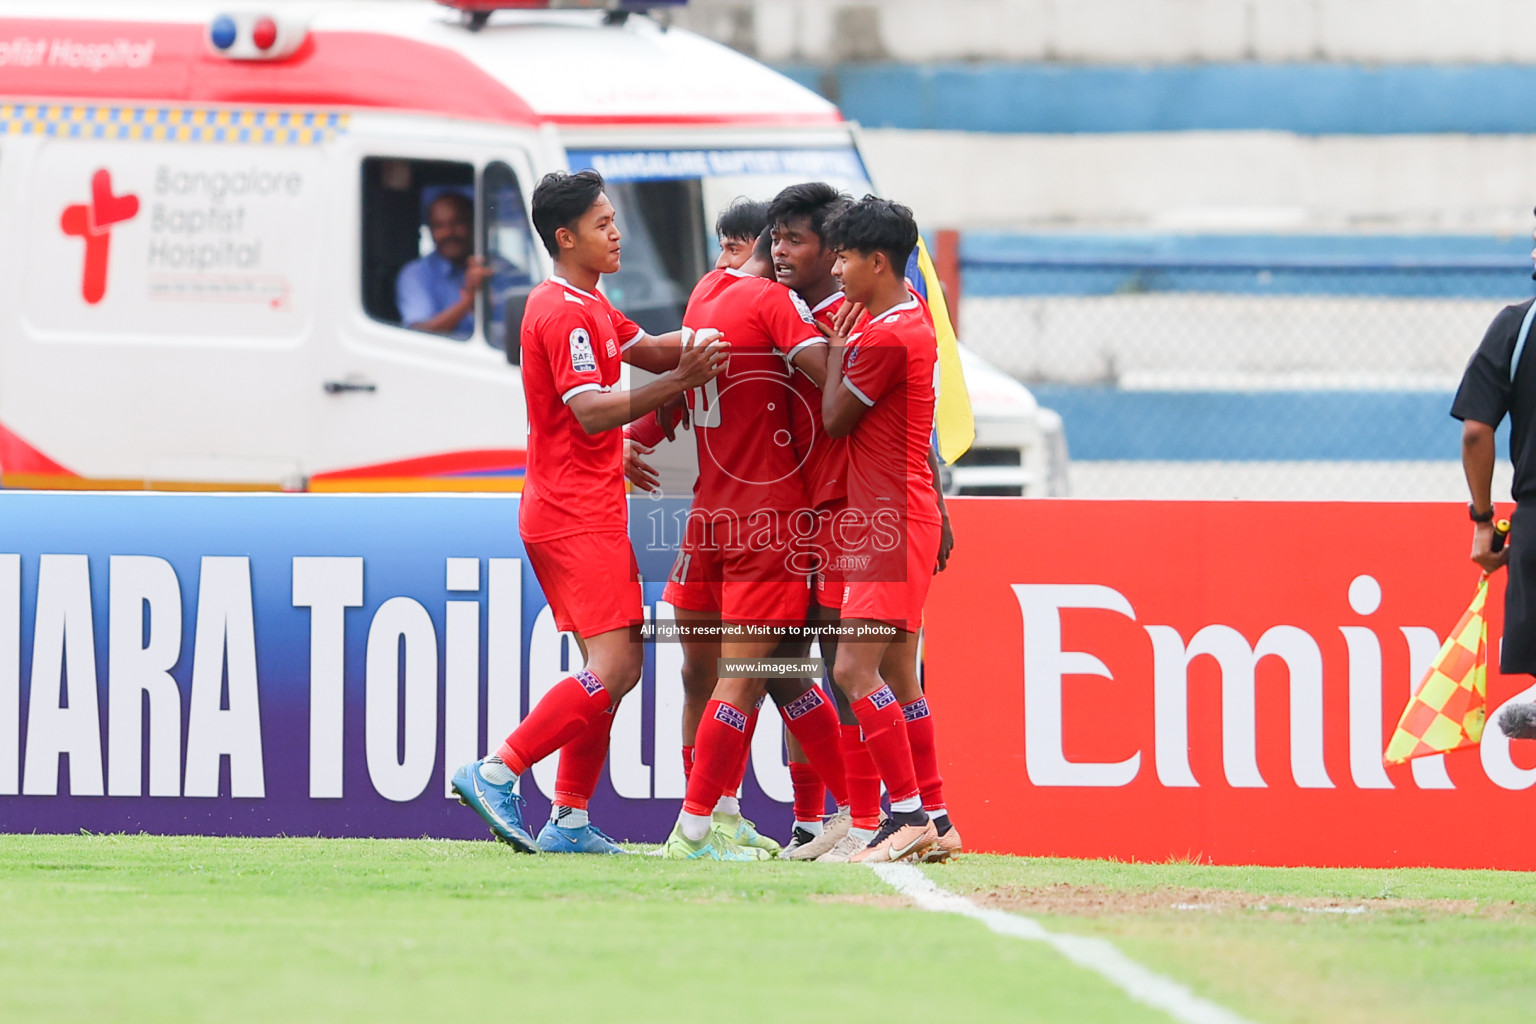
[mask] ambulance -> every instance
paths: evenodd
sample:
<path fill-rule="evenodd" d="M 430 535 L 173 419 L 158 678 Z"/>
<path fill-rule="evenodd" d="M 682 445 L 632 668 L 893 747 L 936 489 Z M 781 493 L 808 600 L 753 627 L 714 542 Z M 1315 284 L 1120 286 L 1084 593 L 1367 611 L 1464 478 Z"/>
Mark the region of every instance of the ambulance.
<path fill-rule="evenodd" d="M 791 182 L 824 179 L 857 196 L 873 189 L 852 126 L 824 99 L 736 52 L 665 23 L 665 8 L 684 0 L 398 0 L 237 9 L 187 2 L 0 2 L 0 484 L 8 488 L 369 491 L 495 491 L 521 488 L 527 429 L 518 365 L 517 327 L 528 290 L 551 271 L 528 217 L 531 188 L 548 170 L 596 167 L 605 177 L 625 235 L 623 269 L 604 284 L 613 303 L 654 333 L 676 328 L 692 285 L 714 262 L 713 216 L 736 196 L 769 197 Z M 1060 421 L 1017 383 L 966 351 L 965 367 L 977 408 L 978 442 L 946 478 L 955 493 L 1060 493 L 1065 477 Z M 449 334 L 413 329 L 402 316 L 397 288 L 404 266 L 433 252 L 427 209 L 447 194 L 472 203 L 475 251 L 492 272 L 476 299 L 471 329 Z"/>

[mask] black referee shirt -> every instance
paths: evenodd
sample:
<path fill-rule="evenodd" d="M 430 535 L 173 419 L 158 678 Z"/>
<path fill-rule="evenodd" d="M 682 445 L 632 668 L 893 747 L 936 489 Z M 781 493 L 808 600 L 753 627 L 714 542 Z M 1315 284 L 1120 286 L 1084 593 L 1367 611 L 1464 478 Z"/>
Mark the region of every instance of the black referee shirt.
<path fill-rule="evenodd" d="M 1536 338 L 1528 338 L 1513 383 L 1510 378 L 1511 363 L 1521 324 L 1534 299 L 1504 308 L 1492 321 L 1483 340 L 1467 366 L 1451 408 L 1451 415 L 1460 420 L 1472 420 L 1496 426 L 1509 414 L 1511 427 L 1511 456 L 1514 467 L 1512 494 L 1518 503 L 1536 497 L 1536 452 L 1532 445 L 1536 413 Z M 1531 334 L 1536 335 L 1535 323 Z"/>

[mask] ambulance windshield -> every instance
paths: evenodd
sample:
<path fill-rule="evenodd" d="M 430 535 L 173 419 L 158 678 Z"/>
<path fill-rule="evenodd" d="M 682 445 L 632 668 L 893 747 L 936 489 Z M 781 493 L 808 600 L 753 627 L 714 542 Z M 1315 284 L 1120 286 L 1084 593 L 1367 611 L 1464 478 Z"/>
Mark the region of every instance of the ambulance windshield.
<path fill-rule="evenodd" d="M 572 169 L 591 167 L 603 174 L 623 232 L 623 269 L 604 281 L 604 289 L 613 303 L 647 330 L 656 333 L 677 329 L 693 286 L 713 264 L 719 248 L 712 231 L 716 215 L 738 197 L 769 200 L 787 185 L 814 180 L 825 181 L 857 198 L 872 190 L 858 152 L 851 146 L 817 149 L 570 151 Z"/>

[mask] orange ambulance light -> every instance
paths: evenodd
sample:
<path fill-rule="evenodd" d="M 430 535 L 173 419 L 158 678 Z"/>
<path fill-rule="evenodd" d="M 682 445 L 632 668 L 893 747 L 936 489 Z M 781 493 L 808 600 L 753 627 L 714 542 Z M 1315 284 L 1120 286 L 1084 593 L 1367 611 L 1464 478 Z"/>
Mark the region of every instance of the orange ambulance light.
<path fill-rule="evenodd" d="M 288 15 L 275 15 L 258 12 L 231 12 L 217 14 L 209 24 L 206 39 L 211 52 L 226 59 L 249 61 L 281 60 L 295 53 L 307 38 L 307 24 L 303 19 Z"/>

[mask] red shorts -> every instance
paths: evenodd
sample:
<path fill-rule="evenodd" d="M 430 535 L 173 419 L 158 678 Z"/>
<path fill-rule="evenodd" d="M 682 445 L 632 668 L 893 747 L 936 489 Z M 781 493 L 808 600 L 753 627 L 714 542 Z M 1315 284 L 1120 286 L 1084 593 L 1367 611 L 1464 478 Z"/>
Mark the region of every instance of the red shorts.
<path fill-rule="evenodd" d="M 842 620 L 871 620 L 885 623 L 907 632 L 917 632 L 921 627 L 923 609 L 936 565 L 941 533 L 941 524 L 907 520 L 895 532 L 902 542 L 892 550 L 874 553 L 866 565 L 848 572 L 842 605 Z"/>
<path fill-rule="evenodd" d="M 694 611 L 719 613 L 723 622 L 760 625 L 798 625 L 803 622 L 809 600 L 803 546 L 789 528 L 790 513 L 762 510 L 734 523 L 689 515 L 683 541 L 662 597 L 676 608 Z"/>
<path fill-rule="evenodd" d="M 587 637 L 643 623 L 642 601 L 637 562 L 628 535 L 622 531 L 580 534 L 546 541 L 524 541 L 524 549 L 552 611 L 557 629 Z"/>
<path fill-rule="evenodd" d="M 816 565 L 814 570 L 813 595 L 816 603 L 825 608 L 836 609 L 841 607 L 845 582 L 841 548 L 837 526 L 838 518 L 846 508 L 846 499 L 838 499 L 817 509 L 817 532 L 811 543 Z"/>

